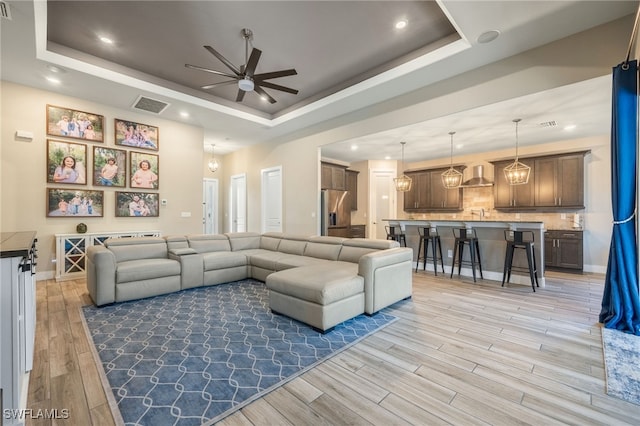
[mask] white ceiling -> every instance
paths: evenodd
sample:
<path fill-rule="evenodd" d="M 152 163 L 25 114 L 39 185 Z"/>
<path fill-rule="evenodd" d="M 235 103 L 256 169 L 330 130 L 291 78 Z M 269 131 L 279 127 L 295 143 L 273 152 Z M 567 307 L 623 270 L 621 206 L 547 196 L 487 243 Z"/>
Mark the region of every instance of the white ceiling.
<path fill-rule="evenodd" d="M 216 143 L 216 153 L 223 154 L 255 143 L 290 140 L 327 128 L 329 120 L 342 123 L 362 119 L 362 110 L 375 105 L 376 113 L 383 114 L 397 108 L 397 97 L 465 72 L 635 12 L 638 2 L 622 1 L 453 1 L 439 1 L 437 5 L 459 34 L 425 48 L 423 41 L 447 35 L 447 25 L 432 17 L 436 3 L 391 1 L 369 2 L 262 1 L 254 2 L 68 2 L 74 8 L 83 9 L 85 19 L 48 30 L 57 37 L 59 44 L 47 43 L 47 2 L 9 1 L 12 20 L 1 20 L 2 79 L 134 111 L 130 106 L 141 95 L 171 103 L 161 117 L 205 128 L 204 147 Z M 455 145 L 463 144 L 465 154 L 514 146 L 514 118 L 521 118 L 520 143 L 524 145 L 609 133 L 610 77 L 604 77 L 516 99 L 373 134 L 363 130 L 358 137 L 322 148 L 324 156 L 348 162 L 389 156 L 399 158 L 399 140 L 407 141 L 405 159 L 409 162 L 449 155 L 449 131 L 456 131 Z M 302 90 L 298 97 L 278 92 L 271 93 L 280 103 L 274 109 L 250 102 L 239 105 L 223 98 L 225 93 L 203 94 L 197 86 L 211 82 L 208 76 L 183 68 L 187 62 L 222 70 L 224 66 L 200 46 L 211 43 L 225 56 L 243 56 L 243 43 L 238 30 L 246 27 L 254 30 L 254 46 L 264 51 L 260 60 L 261 72 L 294 67 L 299 73 L 273 82 Z M 117 53 L 95 54 L 104 47 L 95 46 L 91 57 L 90 41 L 103 30 L 127 37 L 116 44 Z M 411 36 L 398 46 L 389 28 L 405 8 Z M 479 44 L 476 37 L 488 30 L 500 30 L 500 37 L 489 44 Z M 438 22 L 439 32 L 423 28 L 430 18 Z M 54 86 L 44 78 L 54 76 L 62 82 Z M 563 130 L 567 123 L 577 125 L 572 134 Z M 50 65 L 61 67 L 64 72 L 52 75 Z M 147 67 L 137 61 L 147 62 L 155 57 L 160 61 Z M 539 123 L 556 121 L 557 127 L 544 127 Z M 120 13 L 123 7 L 129 10 L 126 20 Z M 182 118 L 180 112 L 189 112 L 189 118 Z M 86 18 L 91 11 L 97 20 Z M 364 80 L 356 78 L 368 71 Z"/>

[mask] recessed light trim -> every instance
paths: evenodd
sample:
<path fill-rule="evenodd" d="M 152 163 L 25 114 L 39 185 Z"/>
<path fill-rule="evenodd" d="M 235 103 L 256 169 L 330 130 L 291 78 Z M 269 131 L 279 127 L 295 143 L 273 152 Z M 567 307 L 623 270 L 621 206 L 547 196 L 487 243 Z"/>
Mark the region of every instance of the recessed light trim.
<path fill-rule="evenodd" d="M 99 36 L 99 40 L 105 44 L 111 45 L 115 43 L 114 42 L 111 38 L 104 36 Z"/>
<path fill-rule="evenodd" d="M 477 37 L 477 42 L 480 44 L 486 44 L 491 42 L 498 38 L 501 34 L 499 30 L 490 30 L 484 32 Z"/>
<path fill-rule="evenodd" d="M 577 125 L 573 124 L 569 125 L 568 125 L 564 127 L 564 130 L 567 131 L 571 131 L 576 129 L 577 127 Z"/>
<path fill-rule="evenodd" d="M 407 27 L 408 23 L 409 22 L 405 19 L 400 19 L 394 25 L 396 29 L 403 29 Z"/>
<path fill-rule="evenodd" d="M 53 84 L 61 84 L 61 80 L 58 80 L 60 79 L 53 77 L 50 76 L 46 77 L 46 79 L 47 81 Z"/>

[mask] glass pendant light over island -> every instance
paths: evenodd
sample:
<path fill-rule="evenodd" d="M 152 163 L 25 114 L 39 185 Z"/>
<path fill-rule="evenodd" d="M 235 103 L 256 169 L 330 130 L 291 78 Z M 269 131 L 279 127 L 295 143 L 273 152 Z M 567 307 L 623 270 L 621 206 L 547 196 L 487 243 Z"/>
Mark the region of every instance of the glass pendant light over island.
<path fill-rule="evenodd" d="M 450 168 L 441 174 L 442 182 L 445 188 L 449 189 L 456 188 L 460 186 L 462 182 L 463 174 L 459 171 L 453 168 L 452 162 L 453 152 L 453 136 L 456 132 L 449 132 L 451 140 L 451 145 Z"/>
<path fill-rule="evenodd" d="M 529 179 L 531 168 L 528 166 L 518 161 L 518 123 L 522 120 L 518 118 L 513 120 L 516 126 L 516 154 L 515 159 L 513 163 L 504 168 L 504 173 L 505 177 L 510 185 L 516 185 L 527 184 Z"/>
<path fill-rule="evenodd" d="M 394 182 L 397 192 L 405 192 L 410 191 L 412 184 L 412 179 L 404 174 L 404 146 L 407 142 L 400 142 L 402 149 L 402 161 L 401 166 L 402 174 L 396 178 L 394 178 Z"/>

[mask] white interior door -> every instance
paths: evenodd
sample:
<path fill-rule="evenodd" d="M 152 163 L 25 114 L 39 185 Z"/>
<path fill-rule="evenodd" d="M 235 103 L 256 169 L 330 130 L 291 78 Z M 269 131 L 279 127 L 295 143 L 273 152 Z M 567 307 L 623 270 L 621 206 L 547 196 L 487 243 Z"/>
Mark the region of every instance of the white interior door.
<path fill-rule="evenodd" d="M 230 201 L 230 228 L 231 232 L 247 232 L 247 201 L 246 174 L 240 174 L 231 176 Z"/>
<path fill-rule="evenodd" d="M 393 179 L 396 173 L 392 171 L 378 171 L 372 170 L 370 178 L 371 185 L 370 208 L 370 221 L 369 225 L 370 233 L 369 237 L 376 239 L 386 239 L 385 223 L 383 219 L 391 218 L 396 216 L 396 194 Z"/>
<path fill-rule="evenodd" d="M 282 166 L 261 170 L 262 182 L 262 232 L 282 232 Z"/>
<path fill-rule="evenodd" d="M 219 233 L 218 228 L 219 219 L 218 196 L 219 184 L 218 179 L 203 179 L 203 233 L 208 234 L 215 234 Z"/>

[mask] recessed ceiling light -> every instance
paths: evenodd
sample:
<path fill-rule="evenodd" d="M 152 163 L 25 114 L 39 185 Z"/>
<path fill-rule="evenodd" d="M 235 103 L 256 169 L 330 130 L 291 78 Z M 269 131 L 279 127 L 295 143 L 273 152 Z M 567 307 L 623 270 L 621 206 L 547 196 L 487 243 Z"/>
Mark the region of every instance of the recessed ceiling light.
<path fill-rule="evenodd" d="M 574 124 L 570 125 L 568 125 L 564 127 L 565 132 L 566 131 L 570 131 L 574 130 L 577 126 Z"/>
<path fill-rule="evenodd" d="M 46 77 L 46 80 L 53 84 L 60 84 L 61 82 L 60 80 L 54 77 Z"/>
<path fill-rule="evenodd" d="M 464 146 L 464 144 L 456 144 L 455 146 L 456 150 L 457 148 L 458 150 L 463 148 Z"/>
<path fill-rule="evenodd" d="M 500 33 L 500 31 L 496 30 L 491 30 L 484 32 L 477 37 L 477 42 L 481 44 L 484 44 L 489 43 L 493 41 L 499 37 Z"/>
<path fill-rule="evenodd" d="M 114 43 L 112 39 L 109 38 L 104 36 L 100 36 L 99 39 L 102 42 L 110 45 Z"/>
<path fill-rule="evenodd" d="M 385 160 L 389 160 L 392 158 L 388 155 L 384 157 Z"/>
<path fill-rule="evenodd" d="M 260 96 L 260 99 L 263 101 L 267 101 L 267 97 L 265 96 Z"/>
<path fill-rule="evenodd" d="M 358 148 L 358 146 L 354 144 L 355 145 L 351 145 L 350 149 L 352 150 L 350 151 L 356 151 Z"/>
<path fill-rule="evenodd" d="M 408 24 L 408 21 L 405 19 L 401 19 L 395 23 L 395 28 L 397 29 L 401 29 L 405 28 Z"/>
<path fill-rule="evenodd" d="M 183 112 L 185 111 L 181 112 L 180 113 L 181 117 L 186 118 L 190 117 L 189 116 L 189 113 L 187 112 Z"/>

